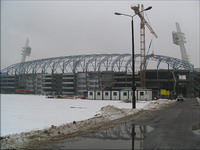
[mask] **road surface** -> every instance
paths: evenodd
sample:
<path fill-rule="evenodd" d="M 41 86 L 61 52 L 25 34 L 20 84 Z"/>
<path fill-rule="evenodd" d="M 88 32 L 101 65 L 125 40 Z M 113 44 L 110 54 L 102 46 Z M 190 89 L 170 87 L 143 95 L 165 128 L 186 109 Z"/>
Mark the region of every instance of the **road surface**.
<path fill-rule="evenodd" d="M 134 121 L 134 124 L 141 125 L 148 125 L 154 128 L 154 130 L 147 135 L 144 141 L 144 149 L 155 149 L 153 150 L 160 149 L 200 149 L 200 115 L 200 107 L 196 99 L 185 99 L 183 102 L 179 101 L 169 107 L 152 112 L 150 112 L 145 116 L 147 117 L 141 117 L 141 118 Z"/>

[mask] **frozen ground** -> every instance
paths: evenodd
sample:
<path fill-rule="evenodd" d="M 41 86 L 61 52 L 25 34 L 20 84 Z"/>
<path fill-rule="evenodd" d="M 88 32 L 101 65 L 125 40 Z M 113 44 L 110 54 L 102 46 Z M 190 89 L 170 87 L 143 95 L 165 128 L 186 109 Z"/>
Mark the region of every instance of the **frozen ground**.
<path fill-rule="evenodd" d="M 1 97 L 1 136 L 4 136 L 10 134 L 30 131 L 33 130 L 43 129 L 49 127 L 52 125 L 57 125 L 55 126 L 61 125 L 65 123 L 69 123 L 74 121 L 78 121 L 88 119 L 94 117 L 95 114 L 99 113 L 100 109 L 105 106 L 110 105 L 115 106 L 119 108 L 124 108 L 131 109 L 132 105 L 129 103 L 124 103 L 120 101 L 91 100 L 73 99 L 49 99 L 44 96 L 26 95 L 6 95 L 2 94 Z M 136 105 L 137 108 L 142 108 L 151 102 L 138 102 Z"/>

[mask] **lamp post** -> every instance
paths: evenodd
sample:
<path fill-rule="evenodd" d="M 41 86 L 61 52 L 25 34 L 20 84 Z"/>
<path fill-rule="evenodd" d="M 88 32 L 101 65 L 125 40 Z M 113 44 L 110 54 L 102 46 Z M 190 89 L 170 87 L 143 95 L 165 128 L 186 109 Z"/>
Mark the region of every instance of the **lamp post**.
<path fill-rule="evenodd" d="M 170 98 L 170 79 L 169 66 L 169 62 L 168 65 L 168 92 L 169 96 L 168 94 L 168 101 Z"/>
<path fill-rule="evenodd" d="M 129 17 L 131 17 L 131 22 L 132 38 L 132 109 L 135 109 L 136 107 L 135 90 L 136 92 L 135 77 L 135 64 L 134 53 L 135 55 L 134 48 L 134 28 L 133 17 L 142 12 L 148 10 L 150 10 L 152 7 L 151 6 L 141 11 L 136 14 L 132 15 L 125 14 L 116 12 L 113 14 L 117 15 L 121 15 Z"/>

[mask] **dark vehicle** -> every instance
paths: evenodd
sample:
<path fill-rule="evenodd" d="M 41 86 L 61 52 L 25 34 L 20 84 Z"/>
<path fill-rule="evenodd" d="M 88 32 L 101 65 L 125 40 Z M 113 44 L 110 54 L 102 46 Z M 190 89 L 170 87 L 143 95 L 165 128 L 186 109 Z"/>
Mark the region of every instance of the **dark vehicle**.
<path fill-rule="evenodd" d="M 177 97 L 177 101 L 183 101 L 184 100 L 183 95 L 182 97 L 181 95 Z"/>

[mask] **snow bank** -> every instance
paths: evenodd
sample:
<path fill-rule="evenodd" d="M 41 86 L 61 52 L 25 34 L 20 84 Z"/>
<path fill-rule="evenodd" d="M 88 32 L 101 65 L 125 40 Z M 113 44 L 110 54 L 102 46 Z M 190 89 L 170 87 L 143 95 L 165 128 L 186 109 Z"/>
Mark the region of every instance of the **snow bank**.
<path fill-rule="evenodd" d="M 109 105 L 108 106 L 102 107 L 101 110 L 101 116 L 102 116 L 109 119 L 109 120 L 113 120 L 118 119 L 124 117 L 128 115 L 134 114 L 140 111 L 140 109 L 120 109 L 116 107 Z"/>
<path fill-rule="evenodd" d="M 197 100 L 200 106 L 200 98 L 198 97 L 196 97 Z"/>
<path fill-rule="evenodd" d="M 144 110 L 157 109 L 163 106 L 164 105 L 169 104 L 175 102 L 175 100 L 161 99 L 157 99 L 159 100 L 154 100 L 149 103 L 150 104 L 145 105 L 142 109 Z"/>
<path fill-rule="evenodd" d="M 162 100 L 144 102 L 140 102 L 136 103 L 136 109 L 131 109 L 132 106 L 131 103 L 124 103 L 120 101 L 114 101 L 80 100 L 69 100 L 47 99 L 41 96 L 15 95 L 2 95 L 1 99 L 2 120 L 3 127 L 1 131 L 5 134 L 6 133 L 14 133 L 15 129 L 18 131 L 16 134 L 8 135 L 4 135 L 1 139 L 1 148 L 5 149 L 9 148 L 10 149 L 29 148 L 34 145 L 39 143 L 67 137 L 79 135 L 91 131 L 107 124 L 111 121 L 122 118 L 127 116 L 132 115 L 144 110 L 156 109 L 163 105 L 168 104 L 174 101 Z M 20 133 L 18 129 L 17 129 L 20 125 L 26 129 Z M 28 118 L 30 122 L 26 124 L 23 123 L 27 121 Z M 6 126 L 12 127 L 14 128 L 6 128 Z M 36 123 L 42 121 L 42 124 Z M 33 122 L 37 122 L 33 125 L 31 123 Z M 8 118 L 5 118 L 7 114 Z M 27 131 L 28 128 L 31 131 Z"/>

